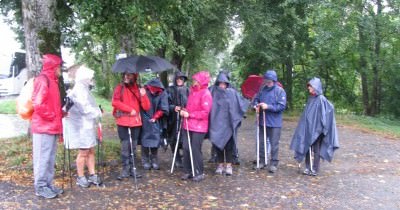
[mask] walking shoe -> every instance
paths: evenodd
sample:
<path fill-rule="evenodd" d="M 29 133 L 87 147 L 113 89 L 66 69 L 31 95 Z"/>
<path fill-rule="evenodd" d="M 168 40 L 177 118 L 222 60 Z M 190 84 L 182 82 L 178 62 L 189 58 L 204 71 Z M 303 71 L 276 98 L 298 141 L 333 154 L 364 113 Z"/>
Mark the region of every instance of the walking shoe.
<path fill-rule="evenodd" d="M 182 159 L 178 158 L 177 157 L 175 164 L 175 166 L 179 168 L 183 168 L 183 166 Z"/>
<path fill-rule="evenodd" d="M 88 181 L 89 183 L 93 184 L 98 185 L 102 184 L 102 182 L 100 178 L 97 174 L 93 174 L 89 176 Z"/>
<path fill-rule="evenodd" d="M 181 180 L 187 180 L 192 178 L 192 175 L 188 173 L 186 175 L 185 173 L 182 177 L 181 175 Z"/>
<path fill-rule="evenodd" d="M 313 176 L 317 176 L 318 174 L 319 173 L 314 170 L 311 170 L 310 174 L 308 175 Z"/>
<path fill-rule="evenodd" d="M 234 157 L 233 162 L 234 165 L 240 165 L 240 161 L 238 157 Z"/>
<path fill-rule="evenodd" d="M 91 185 L 90 184 L 85 176 L 81 176 L 83 177 L 78 177 L 77 180 L 76 184 L 81 187 L 86 188 L 87 188 Z"/>
<path fill-rule="evenodd" d="M 117 178 L 119 180 L 123 180 L 121 179 L 128 178 L 130 176 L 129 169 L 128 167 L 123 167 L 123 168 L 120 174 Z"/>
<path fill-rule="evenodd" d="M 193 178 L 192 180 L 196 182 L 200 182 L 201 181 L 205 178 L 204 174 L 199 174 L 201 175 L 198 175 L 194 177 Z"/>
<path fill-rule="evenodd" d="M 219 164 L 215 172 L 217 174 L 218 174 L 222 175 L 224 171 L 224 168 L 223 164 Z"/>
<path fill-rule="evenodd" d="M 271 173 L 275 173 L 277 171 L 277 167 L 272 165 L 273 166 L 270 166 L 268 171 Z"/>
<path fill-rule="evenodd" d="M 49 186 L 49 187 L 52 191 L 58 195 L 60 195 L 64 193 L 64 190 L 53 185 Z"/>
<path fill-rule="evenodd" d="M 311 172 L 307 167 L 303 172 L 304 175 L 310 175 L 310 171 Z"/>
<path fill-rule="evenodd" d="M 134 177 L 134 173 L 136 176 L 136 178 L 142 178 L 142 177 L 141 173 L 140 175 L 136 169 L 135 172 L 132 168 L 131 171 L 130 176 Z"/>
<path fill-rule="evenodd" d="M 231 165 L 227 165 L 226 168 L 225 174 L 228 176 L 231 176 L 233 173 L 233 167 Z"/>
<path fill-rule="evenodd" d="M 151 164 L 149 162 L 145 162 L 144 164 L 143 162 L 143 166 L 144 170 L 150 170 L 151 168 Z"/>
<path fill-rule="evenodd" d="M 265 164 L 260 162 L 259 164 L 259 168 L 258 169 L 262 169 L 266 167 L 266 165 Z M 257 165 L 256 163 L 253 167 L 253 170 L 257 170 Z"/>
<path fill-rule="evenodd" d="M 37 196 L 42 197 L 47 199 L 51 199 L 57 197 L 57 194 L 54 192 L 48 187 L 41 187 L 35 192 Z"/>

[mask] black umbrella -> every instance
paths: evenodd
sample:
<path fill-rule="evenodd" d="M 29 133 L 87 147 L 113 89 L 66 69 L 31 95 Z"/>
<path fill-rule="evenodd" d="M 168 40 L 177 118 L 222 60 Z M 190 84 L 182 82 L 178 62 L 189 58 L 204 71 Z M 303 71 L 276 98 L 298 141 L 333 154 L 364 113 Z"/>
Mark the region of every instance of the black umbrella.
<path fill-rule="evenodd" d="M 115 64 L 112 67 L 113 72 L 122 73 L 126 72 L 131 73 L 138 73 L 147 72 L 152 73 L 175 69 L 176 67 L 174 66 L 168 61 L 163 58 L 156 56 L 145 56 L 139 55 L 141 56 L 131 56 L 117 60 Z"/>

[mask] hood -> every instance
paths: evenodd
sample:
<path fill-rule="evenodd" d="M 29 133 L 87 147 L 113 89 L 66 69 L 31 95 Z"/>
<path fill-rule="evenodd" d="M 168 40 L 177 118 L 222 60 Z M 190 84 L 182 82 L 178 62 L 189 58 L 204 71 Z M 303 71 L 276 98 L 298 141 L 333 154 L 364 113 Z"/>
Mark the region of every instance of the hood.
<path fill-rule="evenodd" d="M 159 79 L 157 78 L 153 78 L 155 79 L 152 79 L 146 83 L 146 86 L 150 86 L 162 89 L 163 90 L 165 89 L 163 85 Z"/>
<path fill-rule="evenodd" d="M 276 74 L 275 70 L 269 70 L 264 74 L 263 78 L 269 80 L 271 80 L 275 82 L 279 81 L 278 80 L 277 73 Z"/>
<path fill-rule="evenodd" d="M 207 88 L 208 86 L 208 84 L 210 80 L 210 75 L 208 71 L 201 71 L 199 72 L 198 72 L 192 76 L 192 79 L 198 81 L 200 84 L 202 88 Z"/>
<path fill-rule="evenodd" d="M 87 67 L 82 65 L 76 70 L 75 77 L 75 83 L 80 83 L 86 85 L 90 85 L 92 78 L 93 80 L 94 75 L 94 71 L 88 68 Z"/>
<path fill-rule="evenodd" d="M 188 78 L 187 77 L 187 76 L 180 71 L 177 71 L 177 73 L 176 71 L 173 79 L 173 83 L 176 87 L 177 86 L 176 81 L 177 78 L 179 77 L 183 77 L 184 78 L 184 82 L 186 82 Z"/>
<path fill-rule="evenodd" d="M 51 78 L 56 78 L 55 74 L 56 68 L 62 64 L 62 60 L 59 56 L 52 54 L 44 54 L 42 60 L 42 71 L 40 72 Z"/>
<path fill-rule="evenodd" d="M 215 80 L 215 85 L 218 86 L 220 82 L 222 82 L 227 83 L 227 87 L 230 87 L 230 83 L 229 78 L 227 74 L 223 72 L 220 72 L 218 76 L 217 77 L 216 82 Z"/>
<path fill-rule="evenodd" d="M 323 95 L 323 93 L 322 84 L 320 79 L 316 77 L 313 78 L 306 84 L 312 86 L 316 92 L 317 95 Z"/>

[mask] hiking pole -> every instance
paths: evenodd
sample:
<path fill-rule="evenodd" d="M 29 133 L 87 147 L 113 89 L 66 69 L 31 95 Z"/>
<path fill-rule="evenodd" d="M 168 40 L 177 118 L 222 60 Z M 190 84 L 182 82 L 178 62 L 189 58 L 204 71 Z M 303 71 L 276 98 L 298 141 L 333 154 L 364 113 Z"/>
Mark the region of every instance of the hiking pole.
<path fill-rule="evenodd" d="M 102 153 L 102 142 L 103 138 L 102 133 L 102 125 L 100 120 L 98 123 L 97 131 L 98 135 L 97 142 L 98 143 L 97 148 L 97 168 L 98 172 L 101 182 L 103 182 L 104 170 L 103 160 Z M 98 187 L 103 183 L 98 183 L 97 186 Z M 102 167 L 103 169 L 103 171 L 99 169 Z M 104 183 L 103 186 L 104 187 L 105 187 Z"/>
<path fill-rule="evenodd" d="M 173 172 L 176 159 L 176 157 L 178 150 L 180 137 L 181 129 L 181 123 L 179 116 L 179 112 L 177 112 L 177 125 L 178 130 L 176 144 L 175 146 L 173 159 L 171 169 L 171 175 Z"/>
<path fill-rule="evenodd" d="M 312 172 L 313 168 L 313 164 L 311 152 L 312 152 L 312 146 L 310 146 L 309 149 L 309 155 L 310 159 L 309 157 L 310 163 L 310 174 Z"/>
<path fill-rule="evenodd" d="M 133 178 L 134 176 L 135 189 L 138 190 L 137 181 L 136 173 L 135 160 L 134 158 L 133 147 L 131 133 L 131 128 L 128 127 L 128 131 L 130 143 L 131 156 L 132 160 Z"/>
<path fill-rule="evenodd" d="M 260 166 L 259 154 L 260 154 L 259 135 L 259 111 L 257 111 L 256 114 L 256 142 L 257 140 L 256 147 L 256 169 L 258 170 Z"/>
<path fill-rule="evenodd" d="M 190 157 L 191 162 L 192 174 L 194 178 L 195 176 L 194 168 L 193 157 L 191 143 L 190 134 L 189 136 L 188 121 L 186 117 L 185 119 L 187 132 L 188 142 Z"/>
<path fill-rule="evenodd" d="M 267 152 L 268 150 L 267 145 L 266 130 L 266 119 L 265 110 L 263 110 L 263 129 L 264 145 L 264 158 L 265 156 L 264 161 L 265 167 L 267 166 L 268 162 L 268 152 Z"/>
<path fill-rule="evenodd" d="M 64 137 L 63 140 L 63 163 L 62 178 L 62 189 L 64 190 L 65 174 L 65 169 L 66 157 L 66 153 L 65 146 Z"/>

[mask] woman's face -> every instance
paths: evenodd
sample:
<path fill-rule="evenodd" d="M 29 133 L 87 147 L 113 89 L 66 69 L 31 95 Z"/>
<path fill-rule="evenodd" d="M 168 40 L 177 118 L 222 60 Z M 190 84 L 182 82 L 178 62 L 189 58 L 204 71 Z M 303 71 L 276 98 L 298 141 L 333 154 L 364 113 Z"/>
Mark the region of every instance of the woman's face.
<path fill-rule="evenodd" d="M 134 83 L 135 81 L 135 75 L 132 73 L 125 73 L 124 76 L 124 83 L 128 84 L 130 83 Z"/>
<path fill-rule="evenodd" d="M 227 87 L 227 83 L 223 82 L 219 82 L 218 86 L 223 89 L 226 89 Z"/>
<path fill-rule="evenodd" d="M 200 83 L 196 80 L 193 80 L 192 85 L 194 87 L 200 87 Z"/>
<path fill-rule="evenodd" d="M 311 95 L 315 95 L 315 89 L 310 85 L 307 86 L 307 87 L 309 91 L 309 92 Z"/>
<path fill-rule="evenodd" d="M 184 81 L 182 77 L 178 77 L 176 80 L 177 87 L 178 86 L 182 86 L 184 83 Z"/>

